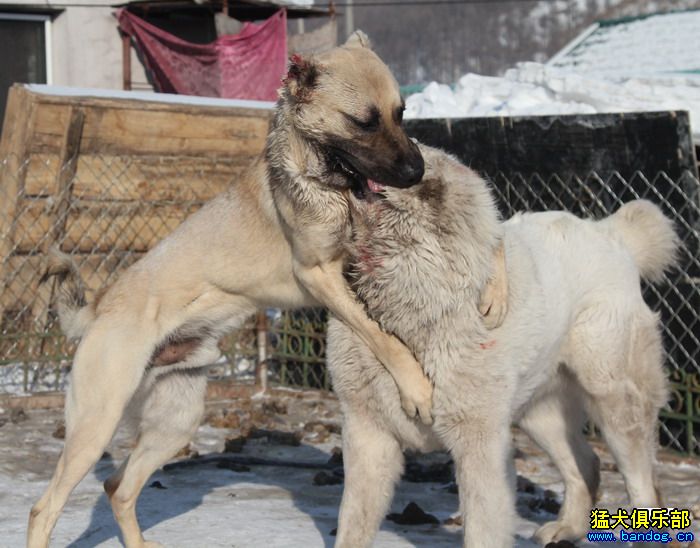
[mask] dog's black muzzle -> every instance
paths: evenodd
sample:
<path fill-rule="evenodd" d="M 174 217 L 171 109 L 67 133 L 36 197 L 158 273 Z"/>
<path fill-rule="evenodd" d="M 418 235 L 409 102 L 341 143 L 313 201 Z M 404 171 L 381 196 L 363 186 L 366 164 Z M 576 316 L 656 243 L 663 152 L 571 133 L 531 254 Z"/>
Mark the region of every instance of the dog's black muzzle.
<path fill-rule="evenodd" d="M 398 174 L 396 180 L 392 181 L 382 182 L 388 186 L 393 186 L 399 188 L 408 188 L 417 184 L 422 180 L 425 169 L 424 160 L 416 144 L 410 141 L 411 150 L 406 156 L 404 160 L 399 162 Z"/>
<path fill-rule="evenodd" d="M 417 184 L 421 181 L 424 174 L 424 160 L 417 145 L 409 140 L 406 152 L 399 152 L 392 163 L 386 163 L 386 159 L 381 157 L 381 151 L 372 151 L 357 147 L 350 151 L 343 147 L 336 145 L 331 145 L 328 149 L 330 157 L 335 159 L 333 163 L 355 183 L 365 182 L 368 178 L 383 185 L 398 188 L 408 188 Z"/>

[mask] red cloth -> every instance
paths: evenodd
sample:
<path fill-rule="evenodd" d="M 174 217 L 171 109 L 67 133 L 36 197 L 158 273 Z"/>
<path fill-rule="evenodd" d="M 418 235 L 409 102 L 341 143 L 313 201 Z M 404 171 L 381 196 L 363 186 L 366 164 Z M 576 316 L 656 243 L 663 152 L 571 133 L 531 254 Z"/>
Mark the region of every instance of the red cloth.
<path fill-rule="evenodd" d="M 186 42 L 150 24 L 122 8 L 118 13 L 119 28 L 132 38 L 143 57 L 153 77 L 156 90 L 161 92 L 216 97 L 264 100 L 277 100 L 277 90 L 286 71 L 286 12 L 282 9 L 261 24 L 245 23 L 239 34 L 222 36 L 212 43 L 203 45 Z"/>

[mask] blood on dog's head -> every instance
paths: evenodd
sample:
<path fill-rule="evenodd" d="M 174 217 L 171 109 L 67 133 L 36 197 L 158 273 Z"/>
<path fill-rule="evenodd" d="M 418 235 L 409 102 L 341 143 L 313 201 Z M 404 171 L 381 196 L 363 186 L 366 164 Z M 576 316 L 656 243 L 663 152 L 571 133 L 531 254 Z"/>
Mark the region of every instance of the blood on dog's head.
<path fill-rule="evenodd" d="M 286 113 L 286 121 L 292 125 L 299 136 L 318 150 L 329 173 L 326 179 L 334 186 L 353 189 L 357 195 L 370 194 L 374 183 L 403 188 L 410 187 L 421 181 L 425 166 L 419 150 L 401 127 L 404 105 L 399 92 L 399 86 L 388 68 L 371 49 L 365 34 L 356 31 L 343 46 L 314 57 L 292 56 L 288 74 L 280 93 L 282 106 Z"/>

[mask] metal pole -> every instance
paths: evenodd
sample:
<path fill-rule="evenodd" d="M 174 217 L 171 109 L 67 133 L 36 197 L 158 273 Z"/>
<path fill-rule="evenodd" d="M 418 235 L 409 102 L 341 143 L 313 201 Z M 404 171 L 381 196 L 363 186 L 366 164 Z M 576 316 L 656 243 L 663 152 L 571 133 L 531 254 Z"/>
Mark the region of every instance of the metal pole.
<path fill-rule="evenodd" d="M 267 352 L 267 337 L 268 325 L 266 312 L 262 311 L 257 313 L 256 318 L 257 339 L 258 359 L 256 369 L 256 382 L 261 388 L 261 392 L 266 392 L 268 383 Z"/>
<path fill-rule="evenodd" d="M 346 40 L 354 31 L 354 23 L 353 4 L 352 0 L 347 0 L 346 7 L 344 12 L 345 22 L 345 32 Z"/>
<path fill-rule="evenodd" d="M 123 81 L 123 90 L 132 90 L 131 77 L 131 40 L 129 35 L 122 33 L 122 49 Z"/>

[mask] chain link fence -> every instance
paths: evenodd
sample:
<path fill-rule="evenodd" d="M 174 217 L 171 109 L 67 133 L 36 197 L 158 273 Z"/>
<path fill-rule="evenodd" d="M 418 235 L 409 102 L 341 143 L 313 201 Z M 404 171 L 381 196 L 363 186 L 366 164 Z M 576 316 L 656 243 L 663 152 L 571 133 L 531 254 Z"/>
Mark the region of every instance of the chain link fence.
<path fill-rule="evenodd" d="M 504 217 L 508 217 L 518 211 L 537 211 L 564 209 L 582 217 L 602 218 L 616 211 L 622 204 L 635 199 L 644 198 L 658 204 L 666 215 L 672 218 L 681 240 L 681 247 L 678 258 L 678 267 L 666 275 L 662 283 L 656 285 L 644 284 L 643 291 L 646 302 L 661 314 L 663 329 L 664 346 L 667 353 L 666 365 L 671 383 L 671 398 L 661 415 L 660 440 L 662 446 L 700 456 L 700 183 L 693 173 L 686 172 L 676 181 L 661 172 L 650 177 L 638 172 L 627 180 L 616 172 L 603 177 L 593 172 L 582 177 L 561 178 L 556 175 L 545 177 L 536 174 L 528 176 L 496 174 L 491 177 Z"/>
<path fill-rule="evenodd" d="M 55 282 L 38 283 L 46 264 L 46 252 L 54 245 L 73 256 L 87 287 L 88 301 L 113 282 L 117 276 L 206 202 L 233 181 L 240 168 L 226 159 L 155 157 L 141 158 L 93 155 L 79 155 L 58 168 L 54 158 L 31 157 L 23 162 L 12 156 L 0 159 L 0 278 L 3 282 L 0 297 L 0 393 L 22 394 L 64 389 L 75 345 L 62 336 L 54 306 Z M 268 378 L 281 384 L 315 388 L 330 388 L 324 365 L 326 314 L 324 310 L 281 311 L 271 310 L 251 319 L 239 330 L 224 338 L 220 344 L 224 358 L 210 369 L 212 377 L 253 380 L 260 357 L 264 355 Z M 264 331 L 267 342 L 261 350 L 259 329 Z M 178 181 L 193 181 L 190 186 L 174 182 L 176 172 Z"/>
<path fill-rule="evenodd" d="M 88 288 L 88 298 L 109 285 L 124 270 L 204 203 L 231 182 L 239 170 L 226 159 L 142 158 L 81 154 L 60 167 L 36 155 L 23 162 L 12 156 L 0 159 L 0 277 L 3 283 L 0 298 L 0 393 L 27 393 L 63 389 L 75 347 L 61 335 L 53 305 L 55 287 L 51 283 L 39 284 L 49 246 L 57 246 L 74 257 Z M 688 172 L 676 181 L 661 173 L 651 175 L 638 173 L 627 180 L 615 173 L 603 177 L 594 173 L 581 177 L 495 174 L 490 176 L 505 217 L 524 210 L 566 209 L 580 216 L 600 218 L 616 210 L 623 202 L 642 197 L 654 201 L 674 220 L 682 241 L 679 265 L 660 285 L 643 287 L 646 300 L 662 315 L 672 396 L 662 415 L 661 442 L 667 448 L 700 455 L 700 181 Z M 266 379 L 283 385 L 320 388 L 331 388 L 324 364 L 326 311 L 317 309 L 296 311 L 267 310 L 250 319 L 241 329 L 221 340 L 223 359 L 210 369 L 212 377 L 253 380 L 261 367 Z M 168 183 L 176 172 L 179 180 L 195 179 L 199 184 L 174 186 Z"/>

